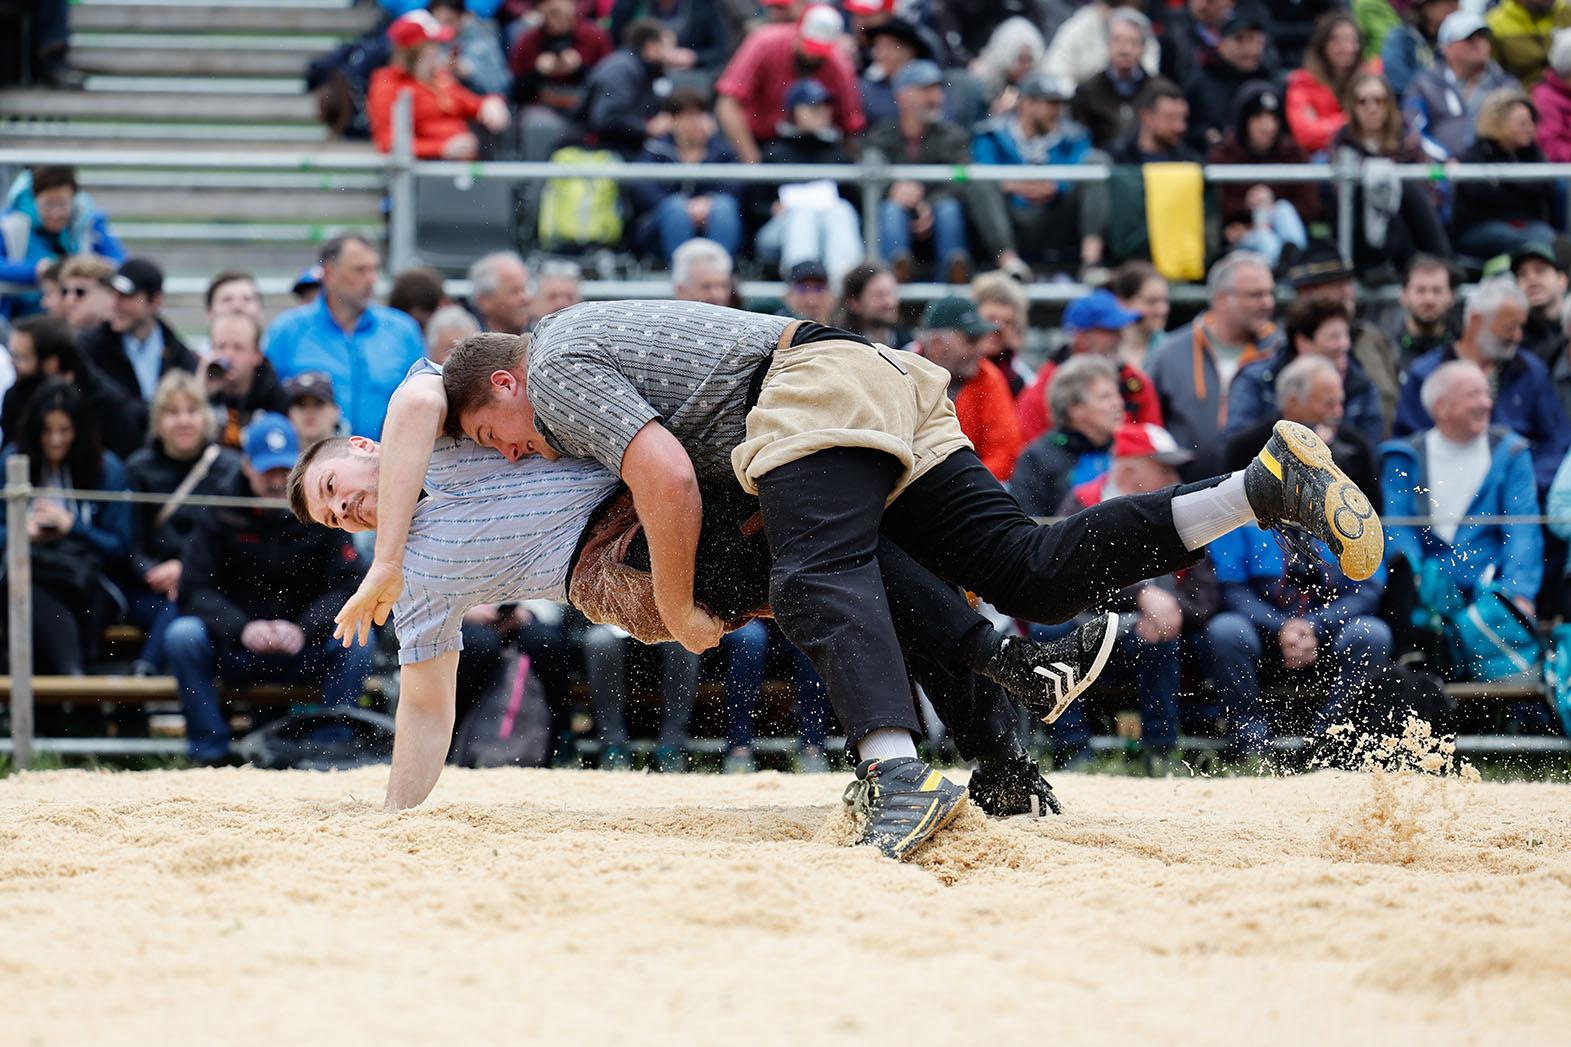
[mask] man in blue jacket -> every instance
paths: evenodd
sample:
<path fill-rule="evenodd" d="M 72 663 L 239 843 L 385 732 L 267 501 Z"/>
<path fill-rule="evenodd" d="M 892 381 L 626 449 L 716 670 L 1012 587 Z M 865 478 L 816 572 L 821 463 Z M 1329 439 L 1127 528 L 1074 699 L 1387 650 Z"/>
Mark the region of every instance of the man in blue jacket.
<path fill-rule="evenodd" d="M 381 258 L 375 247 L 360 235 L 348 234 L 330 240 L 321 250 L 322 292 L 315 301 L 283 313 L 269 328 L 263 350 L 283 382 L 307 370 L 327 373 L 351 434 L 379 439 L 388 401 L 411 365 L 425 353 L 419 326 L 408 315 L 373 302 Z"/>
<path fill-rule="evenodd" d="M 0 316 L 18 317 L 41 311 L 38 275 L 47 263 L 80 254 L 94 254 L 118 263 L 125 258 L 126 252 L 110 230 L 107 217 L 95 207 L 90 196 L 78 188 L 73 166 L 40 166 L 20 175 L 9 188 L 0 218 Z"/>
<path fill-rule="evenodd" d="M 1465 360 L 1477 365 L 1487 377 L 1493 403 L 1493 423 L 1514 433 L 1529 443 L 1538 494 L 1547 492 L 1571 442 L 1571 426 L 1553 388 L 1546 365 L 1530 353 L 1519 351 L 1529 303 L 1512 277 L 1503 276 L 1481 282 L 1466 301 L 1462 336 L 1451 346 L 1442 346 L 1414 360 L 1399 400 L 1393 435 L 1400 438 L 1429 429 L 1434 423 L 1421 392 L 1426 380 L 1448 361 Z"/>

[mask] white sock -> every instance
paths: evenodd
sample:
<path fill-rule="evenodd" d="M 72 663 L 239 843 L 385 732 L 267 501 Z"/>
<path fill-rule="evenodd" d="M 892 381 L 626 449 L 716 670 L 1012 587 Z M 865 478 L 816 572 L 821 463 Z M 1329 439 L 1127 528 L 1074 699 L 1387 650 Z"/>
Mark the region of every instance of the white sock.
<path fill-rule="evenodd" d="M 918 755 L 910 732 L 900 728 L 883 728 L 872 731 L 858 742 L 856 747 L 859 760 L 877 759 L 879 760 L 903 757 L 914 757 Z"/>
<path fill-rule="evenodd" d="M 1219 484 L 1200 490 L 1175 496 L 1171 502 L 1174 525 L 1187 550 L 1198 550 L 1232 530 L 1255 521 L 1256 517 L 1245 493 L 1244 470 L 1233 473 Z"/>

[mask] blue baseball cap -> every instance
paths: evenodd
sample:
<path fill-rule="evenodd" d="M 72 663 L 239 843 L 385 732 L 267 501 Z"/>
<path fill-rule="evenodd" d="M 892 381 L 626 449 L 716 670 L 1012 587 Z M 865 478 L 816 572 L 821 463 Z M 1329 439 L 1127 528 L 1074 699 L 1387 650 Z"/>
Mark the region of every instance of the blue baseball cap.
<path fill-rule="evenodd" d="M 785 109 L 788 115 L 799 105 L 817 105 L 829 103 L 832 97 L 826 86 L 814 79 L 803 79 L 792 83 L 785 96 Z"/>
<path fill-rule="evenodd" d="M 943 72 L 935 62 L 919 58 L 906 64 L 893 77 L 891 85 L 894 91 L 898 91 L 912 87 L 924 88 L 943 83 Z"/>
<path fill-rule="evenodd" d="M 1064 329 L 1071 332 L 1090 330 L 1121 330 L 1139 321 L 1142 315 L 1120 305 L 1114 295 L 1106 289 L 1098 289 L 1085 296 L 1070 303 L 1064 312 L 1063 323 Z"/>
<path fill-rule="evenodd" d="M 299 443 L 293 427 L 287 418 L 277 413 L 266 412 L 257 414 L 245 431 L 243 441 L 245 454 L 254 470 L 261 472 L 282 468 L 287 469 L 294 467 L 299 454 Z"/>
<path fill-rule="evenodd" d="M 307 267 L 300 273 L 292 287 L 292 293 L 298 295 L 307 289 L 321 286 L 323 278 L 323 270 L 319 264 L 314 264 Z"/>

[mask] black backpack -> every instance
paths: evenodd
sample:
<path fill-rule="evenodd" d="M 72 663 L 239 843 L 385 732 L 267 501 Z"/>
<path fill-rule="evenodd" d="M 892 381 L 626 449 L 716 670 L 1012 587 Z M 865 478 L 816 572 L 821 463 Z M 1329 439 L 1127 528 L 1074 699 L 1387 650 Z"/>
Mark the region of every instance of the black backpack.
<path fill-rule="evenodd" d="M 250 733 L 237 746 L 238 754 L 249 763 L 262 769 L 343 770 L 391 761 L 395 721 L 384 714 L 351 707 L 347 708 L 328 708 L 285 716 Z"/>
<path fill-rule="evenodd" d="M 461 766 L 478 768 L 507 766 L 544 767 L 550 752 L 551 715 L 543 686 L 532 672 L 529 656 L 520 654 L 508 657 L 498 682 L 465 717 L 460 726 L 451 762 Z"/>

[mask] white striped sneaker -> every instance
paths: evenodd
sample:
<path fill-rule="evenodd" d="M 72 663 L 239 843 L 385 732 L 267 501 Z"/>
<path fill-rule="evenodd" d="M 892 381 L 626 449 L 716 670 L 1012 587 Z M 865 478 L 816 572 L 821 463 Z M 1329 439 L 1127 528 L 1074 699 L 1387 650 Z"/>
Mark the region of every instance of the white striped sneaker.
<path fill-rule="evenodd" d="M 1116 613 L 1109 612 L 1093 617 L 1069 634 L 1044 642 L 1025 637 L 1013 637 L 1005 641 L 991 662 L 982 670 L 983 674 L 999 683 L 1045 723 L 1055 722 L 1074 700 L 1092 685 L 1106 666 L 1119 634 L 1119 618 Z"/>

